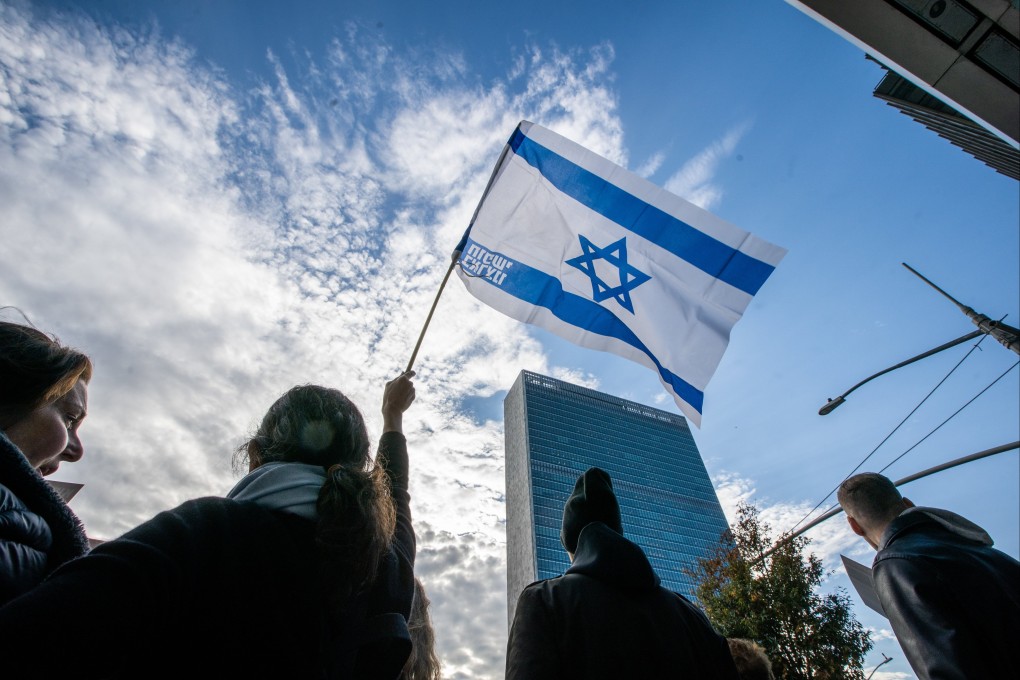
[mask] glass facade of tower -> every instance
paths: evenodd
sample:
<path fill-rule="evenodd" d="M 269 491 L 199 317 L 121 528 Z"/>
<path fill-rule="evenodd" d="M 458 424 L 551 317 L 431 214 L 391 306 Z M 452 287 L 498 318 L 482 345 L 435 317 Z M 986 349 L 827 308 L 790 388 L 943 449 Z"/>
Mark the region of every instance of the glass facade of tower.
<path fill-rule="evenodd" d="M 665 587 L 693 598 L 694 583 L 682 572 L 714 549 L 728 525 L 685 418 L 683 417 L 524 370 L 504 400 L 506 459 L 508 559 L 508 597 L 510 621 L 520 592 L 529 582 L 561 575 L 569 566 L 569 559 L 559 540 L 563 507 L 581 473 L 591 467 L 600 467 L 610 474 L 620 505 L 625 536 L 642 547 Z"/>

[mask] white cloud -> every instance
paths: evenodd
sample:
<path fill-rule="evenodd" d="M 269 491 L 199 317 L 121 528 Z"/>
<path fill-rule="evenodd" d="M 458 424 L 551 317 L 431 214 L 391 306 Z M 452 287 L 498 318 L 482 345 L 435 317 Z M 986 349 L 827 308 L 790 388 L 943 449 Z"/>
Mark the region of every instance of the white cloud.
<path fill-rule="evenodd" d="M 753 481 L 733 472 L 722 470 L 714 476 L 712 481 L 728 521 L 732 524 L 736 519 L 738 506 L 742 503 L 751 503 L 759 509 L 761 520 L 770 527 L 773 538 L 778 538 L 780 534 L 805 525 L 804 518 L 814 519 L 820 515 L 819 511 L 812 511 L 813 506 L 807 501 L 798 503 L 778 502 L 757 496 L 757 490 Z M 837 515 L 814 527 L 803 534 L 810 540 L 807 551 L 820 557 L 827 569 L 841 568 L 840 554 L 856 555 L 860 553 L 859 546 L 868 547 L 850 529 L 842 516 Z"/>
<path fill-rule="evenodd" d="M 740 504 L 750 502 L 756 490 L 751 481 L 736 474 L 722 470 L 711 479 L 715 487 L 718 498 L 729 523 L 733 524 L 737 518 L 737 509 Z"/>
<path fill-rule="evenodd" d="M 654 174 L 662 165 L 665 159 L 665 154 L 662 152 L 657 152 L 634 170 L 635 174 L 647 178 Z"/>
<path fill-rule="evenodd" d="M 872 640 L 875 641 L 885 641 L 889 640 L 894 641 L 896 640 L 895 634 L 891 629 L 885 628 L 878 629 L 874 628 L 869 628 L 868 630 Z"/>
<path fill-rule="evenodd" d="M 723 194 L 722 188 L 713 181 L 720 162 L 732 154 L 740 140 L 749 128 L 749 124 L 744 123 L 733 128 L 720 140 L 715 142 L 688 161 L 664 183 L 664 188 L 682 197 L 704 209 L 709 210 L 721 201 Z"/>
<path fill-rule="evenodd" d="M 872 680 L 913 680 L 917 677 L 914 674 L 906 672 L 874 670 L 874 666 L 864 669 L 866 676 Z"/>
<path fill-rule="evenodd" d="M 596 390 L 600 390 L 600 382 L 597 377 L 585 371 L 581 371 L 576 369 L 560 367 L 555 367 L 546 373 L 560 380 L 591 389 Z"/>
<path fill-rule="evenodd" d="M 36 324 L 91 354 L 96 362 L 82 463 L 62 468 L 55 478 L 86 484 L 72 504 L 94 537 L 110 538 L 189 497 L 225 493 L 238 477 L 231 469 L 231 453 L 278 395 L 295 383 L 316 382 L 338 386 L 361 405 L 373 432 L 379 433 L 378 403 L 383 383 L 405 366 L 444 272 L 502 145 L 520 119 L 533 119 L 621 163 L 626 159 L 609 69 L 613 50 L 606 44 L 581 53 L 533 49 L 504 81 L 482 88 L 467 81 L 463 59 L 455 54 L 415 60 L 351 26 L 333 41 L 325 58 L 294 76 L 269 52 L 269 81 L 239 84 L 204 66 L 183 44 L 99 27 L 89 20 L 0 4 L 0 241 L 0 302 L 20 306 Z M 418 399 L 405 420 L 411 446 L 413 507 L 420 536 L 419 568 L 429 591 L 447 678 L 501 678 L 506 635 L 505 516 L 501 420 L 463 407 L 471 400 L 493 400 L 526 367 L 597 387 L 594 377 L 549 363 L 525 326 L 482 306 L 451 279 L 416 360 Z"/>

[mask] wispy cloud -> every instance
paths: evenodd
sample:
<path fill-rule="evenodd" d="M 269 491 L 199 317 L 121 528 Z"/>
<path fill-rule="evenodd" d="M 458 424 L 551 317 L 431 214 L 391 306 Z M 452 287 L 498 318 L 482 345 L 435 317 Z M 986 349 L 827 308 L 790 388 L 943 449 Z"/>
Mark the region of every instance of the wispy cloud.
<path fill-rule="evenodd" d="M 761 520 L 770 527 L 773 538 L 778 538 L 780 534 L 805 525 L 804 517 L 814 518 L 820 515 L 818 511 L 811 512 L 813 507 L 807 500 L 800 503 L 778 502 L 759 495 L 753 481 L 735 473 L 723 470 L 714 476 L 712 480 L 727 519 L 732 524 L 736 519 L 738 506 L 742 503 L 754 504 L 760 511 Z M 837 516 L 811 529 L 804 534 L 810 541 L 807 550 L 821 558 L 827 569 L 841 568 L 840 554 L 859 554 L 859 546 L 868 547 L 850 529 L 846 522 Z"/>
<path fill-rule="evenodd" d="M 626 159 L 609 69 L 614 54 L 607 44 L 572 53 L 533 47 L 504 80 L 483 88 L 468 77 L 458 54 L 415 59 L 350 25 L 326 54 L 294 76 L 275 53 L 267 53 L 267 80 L 235 84 L 198 61 L 186 44 L 114 29 L 71 15 L 34 13 L 29 5 L 0 4 L 0 239 L 0 301 L 23 308 L 37 325 L 88 351 L 95 359 L 84 463 L 63 468 L 56 477 L 86 483 L 74 504 L 92 536 L 109 538 L 190 497 L 225 493 L 235 481 L 230 454 L 273 400 L 293 383 L 316 382 L 338 386 L 362 406 L 373 432 L 380 432 L 378 406 L 383 383 L 405 366 L 440 281 L 502 145 L 519 119 L 538 122 L 620 162 Z M 551 364 L 525 327 L 481 305 L 451 281 L 418 356 L 418 399 L 407 418 L 413 469 L 413 509 L 421 538 L 418 565 L 430 593 L 447 678 L 501 678 L 506 635 L 505 516 L 501 421 L 466 405 L 501 394 L 524 367 L 596 386 L 594 378 Z"/>
<path fill-rule="evenodd" d="M 719 164 L 732 154 L 741 139 L 751 126 L 746 122 L 735 127 L 725 134 L 721 140 L 715 142 L 688 161 L 664 183 L 664 188 L 707 210 L 717 205 L 723 196 L 723 189 L 714 180 Z"/>
<path fill-rule="evenodd" d="M 662 152 L 657 152 L 634 170 L 635 174 L 647 178 L 654 174 L 662 165 L 665 159 L 665 154 Z"/>

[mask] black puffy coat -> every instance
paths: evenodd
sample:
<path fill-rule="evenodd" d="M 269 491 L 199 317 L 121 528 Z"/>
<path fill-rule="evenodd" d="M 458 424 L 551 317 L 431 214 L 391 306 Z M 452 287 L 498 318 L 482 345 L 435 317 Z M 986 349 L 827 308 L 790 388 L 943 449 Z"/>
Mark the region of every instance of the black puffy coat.
<path fill-rule="evenodd" d="M 334 648 L 337 619 L 317 576 L 320 564 L 315 546 L 314 521 L 247 501 L 209 497 L 188 501 L 93 549 L 88 555 L 63 566 L 33 590 L 0 608 L 0 677 L 13 678 L 209 678 L 249 680 L 322 680 L 324 650 Z M 416 547 L 409 506 L 406 441 L 400 433 L 385 433 L 379 444 L 381 463 L 387 470 L 398 516 L 393 545 L 366 600 L 368 615 L 391 613 L 406 621 L 414 592 L 413 571 Z M 396 677 L 409 649 L 402 657 L 383 659 L 369 666 L 370 671 L 393 667 L 388 678 Z"/>
<path fill-rule="evenodd" d="M 38 585 L 45 577 L 63 563 L 88 551 L 88 542 L 81 522 L 59 495 L 31 465 L 21 451 L 0 431 L 0 605 Z"/>

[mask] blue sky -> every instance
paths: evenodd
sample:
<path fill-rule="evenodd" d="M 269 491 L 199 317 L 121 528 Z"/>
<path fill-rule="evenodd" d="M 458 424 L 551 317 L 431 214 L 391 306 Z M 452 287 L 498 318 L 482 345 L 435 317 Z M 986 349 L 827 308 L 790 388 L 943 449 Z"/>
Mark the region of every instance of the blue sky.
<path fill-rule="evenodd" d="M 225 493 L 237 479 L 230 454 L 276 396 L 295 383 L 318 382 L 339 386 L 359 403 L 377 434 L 382 383 L 405 366 L 448 262 L 505 140 L 522 118 L 548 127 L 790 251 L 733 330 L 730 345 L 706 392 L 703 425 L 694 435 L 729 516 L 741 498 L 759 503 L 776 529 L 790 529 L 872 451 L 863 469 L 880 470 L 913 446 L 1001 374 L 1006 376 L 885 472 L 893 479 L 1019 438 L 1020 398 L 1015 354 L 987 339 L 885 444 L 878 445 L 971 349 L 964 345 L 874 380 L 829 416 L 817 416 L 819 406 L 873 373 L 970 331 L 974 327 L 956 308 L 900 265 L 906 262 L 976 311 L 1020 326 L 1020 188 L 1005 178 L 870 95 L 883 71 L 857 48 L 781 0 L 752 3 L 644 2 L 432 2 L 0 2 L 0 302 L 21 307 L 37 325 L 88 351 L 96 360 L 83 462 L 62 468 L 54 478 L 86 484 L 72 503 L 93 536 L 108 538 L 189 497 Z M 409 416 L 413 505 L 420 538 L 419 568 L 432 597 L 438 644 L 448 678 L 501 678 L 506 634 L 502 398 L 522 368 L 542 372 L 675 412 L 676 408 L 648 369 L 604 353 L 583 350 L 483 307 L 451 279 L 416 362 L 419 398 Z M 918 504 L 952 508 L 987 528 L 1004 552 L 1019 555 L 1018 457 L 1015 450 L 913 483 L 903 489 Z M 841 552 L 869 564 L 872 552 L 836 519 L 811 531 L 812 547 L 836 571 L 825 587 L 850 587 L 837 561 Z M 855 612 L 877 637 L 868 667 L 892 655 L 874 678 L 913 677 L 886 625 L 854 596 Z"/>

